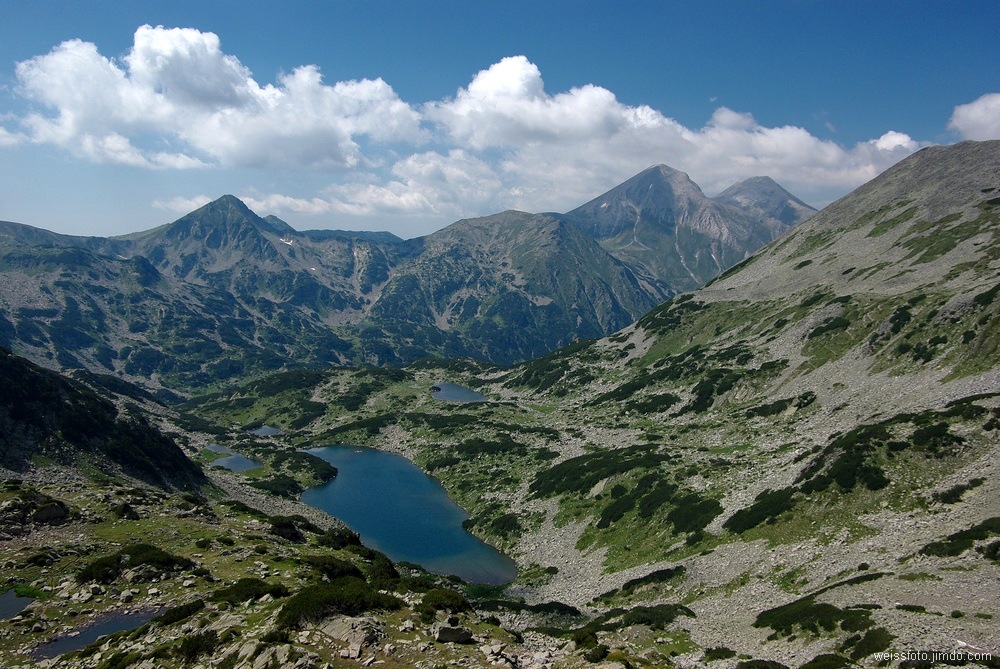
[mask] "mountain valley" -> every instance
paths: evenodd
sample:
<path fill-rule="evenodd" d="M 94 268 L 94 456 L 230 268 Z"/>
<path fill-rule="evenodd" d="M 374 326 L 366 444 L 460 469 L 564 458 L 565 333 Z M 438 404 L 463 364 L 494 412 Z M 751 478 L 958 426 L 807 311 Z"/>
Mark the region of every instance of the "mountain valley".
<path fill-rule="evenodd" d="M 163 228 L 116 239 L 69 238 L 5 223 L 0 262 L 4 283 L 0 342 L 25 358 L 73 372 L 61 376 L 5 352 L 1 510 L 5 584 L 34 599 L 0 634 L 0 664 L 13 667 L 356 667 L 708 667 L 750 669 L 849 667 L 999 666 L 1000 566 L 1000 140 L 925 148 L 817 214 L 767 179 L 749 180 L 709 200 L 684 174 L 658 165 L 566 215 L 510 212 L 464 221 L 416 241 L 352 233 L 299 233 L 272 217 L 262 220 L 229 195 Z M 301 493 L 338 475 L 303 449 L 346 443 L 402 454 L 434 476 L 469 514 L 467 530 L 515 558 L 519 576 L 506 587 L 465 583 L 404 563 L 394 565 L 335 519 L 299 502 Z M 55 659 L 43 659 L 46 641 L 108 612 L 156 611 L 159 618 Z M 476 389 L 488 402 L 452 403 L 434 399 L 429 389 L 444 380 Z M 214 444 L 262 463 L 247 473 L 213 468 Z M 160 477 L 149 471 L 146 452 L 115 448 L 124 441 L 153 446 L 164 454 Z M 262 424 L 279 428 L 269 437 L 248 433 Z M 31 388 L 27 403 L 12 389 Z"/>

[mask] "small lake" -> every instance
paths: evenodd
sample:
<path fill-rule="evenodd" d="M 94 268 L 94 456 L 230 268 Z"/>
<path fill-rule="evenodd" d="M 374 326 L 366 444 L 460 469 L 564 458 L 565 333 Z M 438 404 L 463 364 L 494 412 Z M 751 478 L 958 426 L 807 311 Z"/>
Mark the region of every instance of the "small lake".
<path fill-rule="evenodd" d="M 160 613 L 160 610 L 152 609 L 128 613 L 113 613 L 102 616 L 96 621 L 78 630 L 79 634 L 72 636 L 65 636 L 48 643 L 40 644 L 34 652 L 35 656 L 41 658 L 52 658 L 66 653 L 84 648 L 103 636 L 137 628 L 147 623 Z"/>
<path fill-rule="evenodd" d="M 249 430 L 249 433 L 258 437 L 271 437 L 284 435 L 284 432 L 279 428 L 274 427 L 272 426 L 264 425 L 253 430 Z"/>
<path fill-rule="evenodd" d="M 17 595 L 13 589 L 12 589 L 0 595 L 0 620 L 6 620 L 14 617 L 17 615 L 35 599 L 28 597 L 21 597 Z"/>
<path fill-rule="evenodd" d="M 301 498 L 303 502 L 327 512 L 340 519 L 361 536 L 363 544 L 387 554 L 392 560 L 413 562 L 434 573 L 456 575 L 469 582 L 493 584 L 508 583 L 516 577 L 517 567 L 511 559 L 467 532 L 461 524 L 469 515 L 450 498 L 438 481 L 426 474 L 404 457 L 379 450 L 349 446 L 330 446 L 307 450 L 338 468 L 338 475 L 332 482 L 305 491 Z"/>
<path fill-rule="evenodd" d="M 262 466 L 261 463 L 239 454 L 235 454 L 217 459 L 210 463 L 211 467 L 223 468 L 233 472 L 242 472 L 251 470 Z"/>
<path fill-rule="evenodd" d="M 209 444 L 204 448 L 212 452 L 226 455 L 226 457 L 218 458 L 210 463 L 211 467 L 223 468 L 233 472 L 242 472 L 251 470 L 263 466 L 260 462 L 255 461 L 242 455 L 234 453 L 226 447 L 219 444 Z"/>
<path fill-rule="evenodd" d="M 461 385 L 444 382 L 440 382 L 432 385 L 432 398 L 443 401 L 465 403 L 476 403 L 487 402 L 488 398 L 484 395 Z"/>

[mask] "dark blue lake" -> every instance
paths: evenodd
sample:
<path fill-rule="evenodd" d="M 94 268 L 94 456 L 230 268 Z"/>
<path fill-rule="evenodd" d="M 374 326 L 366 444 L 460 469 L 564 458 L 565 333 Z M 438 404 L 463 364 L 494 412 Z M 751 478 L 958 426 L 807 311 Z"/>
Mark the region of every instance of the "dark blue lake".
<path fill-rule="evenodd" d="M 0 620 L 4 620 L 12 618 L 21 612 L 30 603 L 35 600 L 30 597 L 21 597 L 17 595 L 13 589 L 12 589 L 0 595 Z"/>
<path fill-rule="evenodd" d="M 330 446 L 307 450 L 338 468 L 338 475 L 331 483 L 304 491 L 301 500 L 340 519 L 361 536 L 363 544 L 384 553 L 395 561 L 413 562 L 434 573 L 456 575 L 469 582 L 496 584 L 507 583 L 516 577 L 517 567 L 511 559 L 467 532 L 460 524 L 470 516 L 449 498 L 441 485 L 404 457 L 383 451 L 352 446 Z"/>
<path fill-rule="evenodd" d="M 260 437 L 266 437 L 281 436 L 285 433 L 279 428 L 267 425 L 262 425 L 262 426 L 248 432 L 251 434 Z"/>
<path fill-rule="evenodd" d="M 211 461 L 210 466 L 214 467 L 223 468 L 233 472 L 241 472 L 251 470 L 262 466 L 260 462 L 255 461 L 239 454 L 234 454 Z"/>
<path fill-rule="evenodd" d="M 482 394 L 460 385 L 446 382 L 440 382 L 432 386 L 432 397 L 439 400 L 452 402 L 471 403 L 487 402 L 488 398 Z"/>
<path fill-rule="evenodd" d="M 261 463 L 248 458 L 242 455 L 234 453 L 226 447 L 219 444 L 209 444 L 204 448 L 212 452 L 226 455 L 226 457 L 218 458 L 210 463 L 210 467 L 217 467 L 226 469 L 233 472 L 239 472 L 248 471 L 262 466 Z"/>
<path fill-rule="evenodd" d="M 161 610 L 145 610 L 129 613 L 114 613 L 106 615 L 79 630 L 79 634 L 75 636 L 67 636 L 58 638 L 51 642 L 39 645 L 33 653 L 39 658 L 52 658 L 73 651 L 82 649 L 102 637 L 114 633 L 137 628 L 152 620 Z"/>

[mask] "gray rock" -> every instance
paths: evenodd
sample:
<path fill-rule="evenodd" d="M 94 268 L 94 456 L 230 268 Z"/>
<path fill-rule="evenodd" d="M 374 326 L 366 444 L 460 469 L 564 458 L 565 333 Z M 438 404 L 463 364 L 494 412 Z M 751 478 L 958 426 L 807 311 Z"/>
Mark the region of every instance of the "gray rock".
<path fill-rule="evenodd" d="M 437 642 L 446 643 L 451 643 L 468 644 L 473 642 L 473 635 L 470 629 L 460 626 L 442 625 L 434 627 L 434 637 Z"/>

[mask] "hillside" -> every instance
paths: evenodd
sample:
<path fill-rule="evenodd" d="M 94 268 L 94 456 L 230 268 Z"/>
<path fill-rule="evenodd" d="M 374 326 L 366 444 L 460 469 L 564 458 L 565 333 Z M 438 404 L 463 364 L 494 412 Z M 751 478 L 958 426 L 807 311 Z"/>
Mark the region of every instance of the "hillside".
<path fill-rule="evenodd" d="M 376 387 L 344 376 L 311 391 L 330 407 L 296 432 L 295 440 L 360 443 L 405 453 L 440 480 L 473 517 L 473 530 L 515 555 L 523 573 L 505 593 L 512 611 L 501 620 L 515 626 L 545 625 L 549 633 L 576 641 L 562 661 L 572 667 L 586 648 L 601 644 L 633 663 L 678 654 L 678 663 L 733 666 L 744 657 L 797 666 L 875 665 L 874 653 L 894 648 L 996 651 L 997 580 L 1000 395 L 998 227 L 1000 223 L 1000 142 L 967 143 L 923 150 L 825 210 L 700 291 L 674 298 L 610 338 L 582 342 L 507 370 L 464 364 L 414 366 L 407 381 Z M 495 401 L 477 405 L 440 405 L 421 391 L 442 377 L 472 386 Z M 553 625 L 513 604 L 519 596 L 534 604 L 556 601 L 579 608 L 586 615 Z M 295 413 L 274 406 L 274 399 L 249 393 L 239 397 L 244 417 L 290 421 Z M 335 397 L 365 388 L 356 410 L 334 408 Z M 209 413 L 223 421 L 235 408 L 220 397 Z M 627 632 L 629 619 L 652 631 Z"/>
<path fill-rule="evenodd" d="M 107 475 L 127 475 L 156 486 L 168 489 L 196 489 L 208 482 L 200 468 L 192 463 L 177 444 L 150 425 L 147 414 L 136 404 L 120 408 L 84 385 L 40 368 L 0 348 L 0 466 L 14 472 L 25 472 L 39 462 L 51 462 L 66 466 L 102 472 Z"/>
<path fill-rule="evenodd" d="M 656 300 L 639 284 L 629 267 L 604 252 L 600 246 L 573 226 L 555 217 L 517 212 L 506 212 L 492 216 L 463 220 L 419 240 L 419 255 L 393 275 L 364 321 L 398 337 L 414 340 L 413 347 L 429 348 L 427 343 L 439 338 L 451 342 L 445 353 L 452 357 L 468 357 L 502 363 L 509 363 L 541 355 L 581 337 L 598 337 L 627 325 L 654 306 Z"/>

